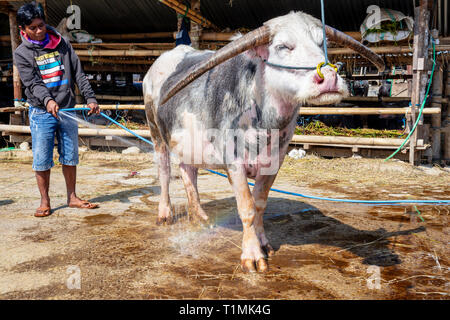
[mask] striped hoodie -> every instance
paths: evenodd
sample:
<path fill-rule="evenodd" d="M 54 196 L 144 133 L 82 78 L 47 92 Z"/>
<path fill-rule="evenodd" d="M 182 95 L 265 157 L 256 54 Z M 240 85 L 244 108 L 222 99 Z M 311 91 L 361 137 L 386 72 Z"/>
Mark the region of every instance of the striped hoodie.
<path fill-rule="evenodd" d="M 72 108 L 75 104 L 74 84 L 77 84 L 87 103 L 97 102 L 93 91 L 87 78 L 82 69 L 80 61 L 69 41 L 62 37 L 54 28 L 47 26 L 47 32 L 49 36 L 49 42 L 43 47 L 28 40 L 26 34 L 21 32 L 22 43 L 14 52 L 14 60 L 25 88 L 25 94 L 27 98 L 27 102 L 34 107 L 46 108 L 48 101 L 52 99 L 56 101 L 61 109 L 66 108 Z"/>

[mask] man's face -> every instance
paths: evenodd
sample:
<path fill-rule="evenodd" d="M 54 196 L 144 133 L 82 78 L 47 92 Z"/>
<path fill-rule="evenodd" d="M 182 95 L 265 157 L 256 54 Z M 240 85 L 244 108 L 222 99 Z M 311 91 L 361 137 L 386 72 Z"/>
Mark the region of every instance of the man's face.
<path fill-rule="evenodd" d="M 30 25 L 26 25 L 25 28 L 20 27 L 27 35 L 31 40 L 40 41 L 44 40 L 47 31 L 45 22 L 41 19 L 39 18 L 35 18 Z"/>

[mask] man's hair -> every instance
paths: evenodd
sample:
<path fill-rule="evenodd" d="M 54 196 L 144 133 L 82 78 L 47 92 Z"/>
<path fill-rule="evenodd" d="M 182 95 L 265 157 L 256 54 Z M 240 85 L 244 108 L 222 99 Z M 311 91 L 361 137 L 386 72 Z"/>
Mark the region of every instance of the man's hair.
<path fill-rule="evenodd" d="M 43 9 L 41 5 L 40 4 L 36 5 L 34 1 L 32 2 L 24 5 L 19 8 L 17 12 L 17 24 L 23 28 L 28 25 L 32 23 L 33 19 L 39 18 L 45 21 L 45 17 Z"/>

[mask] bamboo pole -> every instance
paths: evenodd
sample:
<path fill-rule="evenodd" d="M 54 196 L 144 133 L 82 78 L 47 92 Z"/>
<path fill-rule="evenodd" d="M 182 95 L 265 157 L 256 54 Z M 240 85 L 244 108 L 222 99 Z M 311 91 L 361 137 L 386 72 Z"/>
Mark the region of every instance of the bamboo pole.
<path fill-rule="evenodd" d="M 408 108 L 339 108 L 331 107 L 327 108 L 321 107 L 316 107 L 308 108 L 300 108 L 299 115 L 406 115 L 411 113 L 411 108 L 407 107 Z M 438 115 L 441 111 L 440 108 L 427 108 L 424 110 L 424 114 L 434 114 Z"/>
<path fill-rule="evenodd" d="M 143 101 L 143 96 L 126 96 L 108 95 L 96 95 L 96 99 L 102 100 L 106 100 L 125 101 Z M 141 108 L 144 109 L 146 108 Z"/>
<path fill-rule="evenodd" d="M 107 64 L 101 65 L 97 64 L 91 65 L 86 63 L 83 67 L 84 71 L 95 72 L 117 72 L 140 73 L 144 73 L 148 71 L 149 67 L 148 65 L 143 65 L 135 64 L 137 65 L 115 64 Z"/>
<path fill-rule="evenodd" d="M 373 146 L 400 146 L 404 139 L 380 138 L 368 138 L 352 137 L 330 136 L 320 136 L 298 135 L 294 135 L 291 141 L 295 143 L 318 144 L 356 145 Z M 101 128 L 97 129 L 89 128 L 79 128 L 79 136 L 116 136 L 135 137 L 130 133 L 121 129 L 107 129 Z M 29 126 L 15 125 L 6 125 L 0 124 L 0 131 L 6 133 L 13 133 L 30 134 L 31 132 Z M 150 137 L 150 130 L 134 130 L 135 133 L 143 137 Z"/>
<path fill-rule="evenodd" d="M 141 39 L 146 39 L 167 38 L 172 38 L 173 36 L 173 32 L 154 32 L 152 33 L 139 33 L 117 34 L 96 34 L 95 37 L 104 40 L 120 40 Z"/>
<path fill-rule="evenodd" d="M 355 145 L 378 146 L 400 146 L 404 139 L 383 138 L 371 138 L 353 137 L 331 136 L 321 136 L 299 135 L 294 135 L 291 141 L 297 143 L 301 143 L 312 144 L 316 143 L 323 144 L 342 144 Z"/>
<path fill-rule="evenodd" d="M 371 102 L 376 103 L 381 101 L 382 102 L 396 102 L 407 101 L 411 101 L 411 97 L 381 97 L 381 99 L 377 97 L 369 97 L 351 96 L 353 97 L 348 97 L 343 99 L 342 102 Z M 450 100 L 447 98 L 437 96 L 433 96 L 432 98 L 431 96 L 431 101 L 436 104 L 447 104 Z"/>
<path fill-rule="evenodd" d="M 159 56 L 167 50 L 109 50 L 105 49 L 105 50 L 101 49 L 99 50 L 96 49 L 92 50 L 74 50 L 78 56 L 110 56 L 133 57 L 140 57 L 155 56 Z"/>
<path fill-rule="evenodd" d="M 124 130 L 120 129 L 105 129 L 101 128 L 97 129 L 89 128 L 79 128 L 78 131 L 79 136 L 111 136 L 132 137 L 136 137 L 128 132 Z M 7 133 L 12 133 L 31 134 L 30 126 L 12 125 L 6 125 L 0 124 L 0 131 Z M 146 138 L 150 136 L 150 130 L 134 130 L 134 132 L 141 136 Z"/>
<path fill-rule="evenodd" d="M 90 43 L 73 43 L 72 46 L 75 49 L 112 49 L 116 50 L 120 49 L 125 50 L 143 50 L 138 48 L 150 49 L 169 50 L 175 47 L 174 43 L 151 43 L 147 42 L 143 43 L 138 43 L 134 42 L 132 43 L 100 43 L 96 44 Z"/>
<path fill-rule="evenodd" d="M 79 57 L 80 61 L 87 62 L 106 64 L 121 64 L 140 65 L 149 65 L 153 64 L 154 60 L 140 59 L 118 59 L 99 57 L 94 57 L 81 56 Z"/>
<path fill-rule="evenodd" d="M 173 9 L 178 13 L 186 16 L 193 21 L 201 25 L 206 28 L 211 28 L 217 31 L 220 29 L 211 22 L 192 10 L 188 8 L 184 5 L 174 0 L 159 0 L 160 2 L 169 7 Z"/>
<path fill-rule="evenodd" d="M 331 108 L 315 107 L 304 107 L 299 110 L 299 115 L 404 115 L 411 112 L 411 108 L 337 108 L 329 107 Z M 100 104 L 101 110 L 112 110 L 116 109 L 125 110 L 145 110 L 145 105 L 141 104 L 129 105 Z M 96 95 L 98 99 L 125 101 L 135 101 L 142 100 L 142 97 L 136 96 L 125 97 L 110 95 Z M 27 110 L 27 107 L 18 108 L 16 107 L 8 107 L 6 108 L 0 108 L 0 112 L 4 112 L 23 111 Z M 441 110 L 440 108 L 424 108 L 424 114 L 436 115 L 440 114 Z M 85 107 L 85 104 L 76 104 L 75 108 Z"/>

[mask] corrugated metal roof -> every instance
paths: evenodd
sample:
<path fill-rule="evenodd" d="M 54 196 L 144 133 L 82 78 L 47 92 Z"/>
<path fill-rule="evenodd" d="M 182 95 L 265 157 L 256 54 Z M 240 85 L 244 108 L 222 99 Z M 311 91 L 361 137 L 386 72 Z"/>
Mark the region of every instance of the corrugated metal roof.
<path fill-rule="evenodd" d="M 81 7 L 81 27 L 91 33 L 126 33 L 149 32 L 171 31 L 176 29 L 176 16 L 173 10 L 156 0 L 130 0 L 126 1 L 114 0 L 47 0 L 49 23 L 56 26 L 62 18 L 68 16 L 66 9 L 72 3 Z M 209 20 L 221 28 L 237 29 L 241 27 L 251 29 L 257 28 L 264 22 L 270 19 L 287 13 L 293 10 L 300 10 L 320 18 L 320 0 L 201 0 L 201 13 Z M 375 4 L 381 7 L 400 11 L 407 15 L 413 15 L 413 0 L 325 0 L 326 23 L 344 31 L 357 31 L 367 14 L 365 9 L 370 5 Z"/>
<path fill-rule="evenodd" d="M 259 26 L 264 22 L 274 17 L 286 14 L 292 10 L 306 12 L 318 18 L 321 16 L 321 8 L 319 0 L 280 0 L 276 1 L 264 0 L 233 0 L 231 8 L 228 1 L 202 0 L 202 13 L 209 19 L 218 25 L 224 27 L 229 27 L 233 29 L 241 27 L 245 27 L 253 29 Z M 387 8 L 401 11 L 407 15 L 413 15 L 413 7 L 412 0 L 325 0 L 325 7 L 326 23 L 339 29 L 345 31 L 358 31 L 360 25 L 367 15 L 366 11 L 367 7 L 374 4 L 383 8 Z"/>
<path fill-rule="evenodd" d="M 57 25 L 62 18 L 69 16 L 66 12 L 68 6 L 72 3 L 81 7 L 81 28 L 91 33 L 133 33 L 171 31 L 175 30 L 177 22 L 175 12 L 157 0 L 47 0 L 47 8 L 49 17 L 48 22 L 52 25 Z M 261 26 L 263 22 L 294 10 L 304 11 L 316 17 L 320 17 L 320 0 L 201 0 L 201 11 L 206 18 L 223 29 L 227 28 L 234 29 L 242 28 L 253 29 Z M 374 4 L 381 7 L 400 11 L 409 16 L 414 16 L 414 0 L 325 0 L 326 23 L 343 31 L 359 31 L 359 26 L 367 15 L 366 11 L 367 7 Z M 12 2 L 15 7 L 21 6 L 22 2 Z"/>

